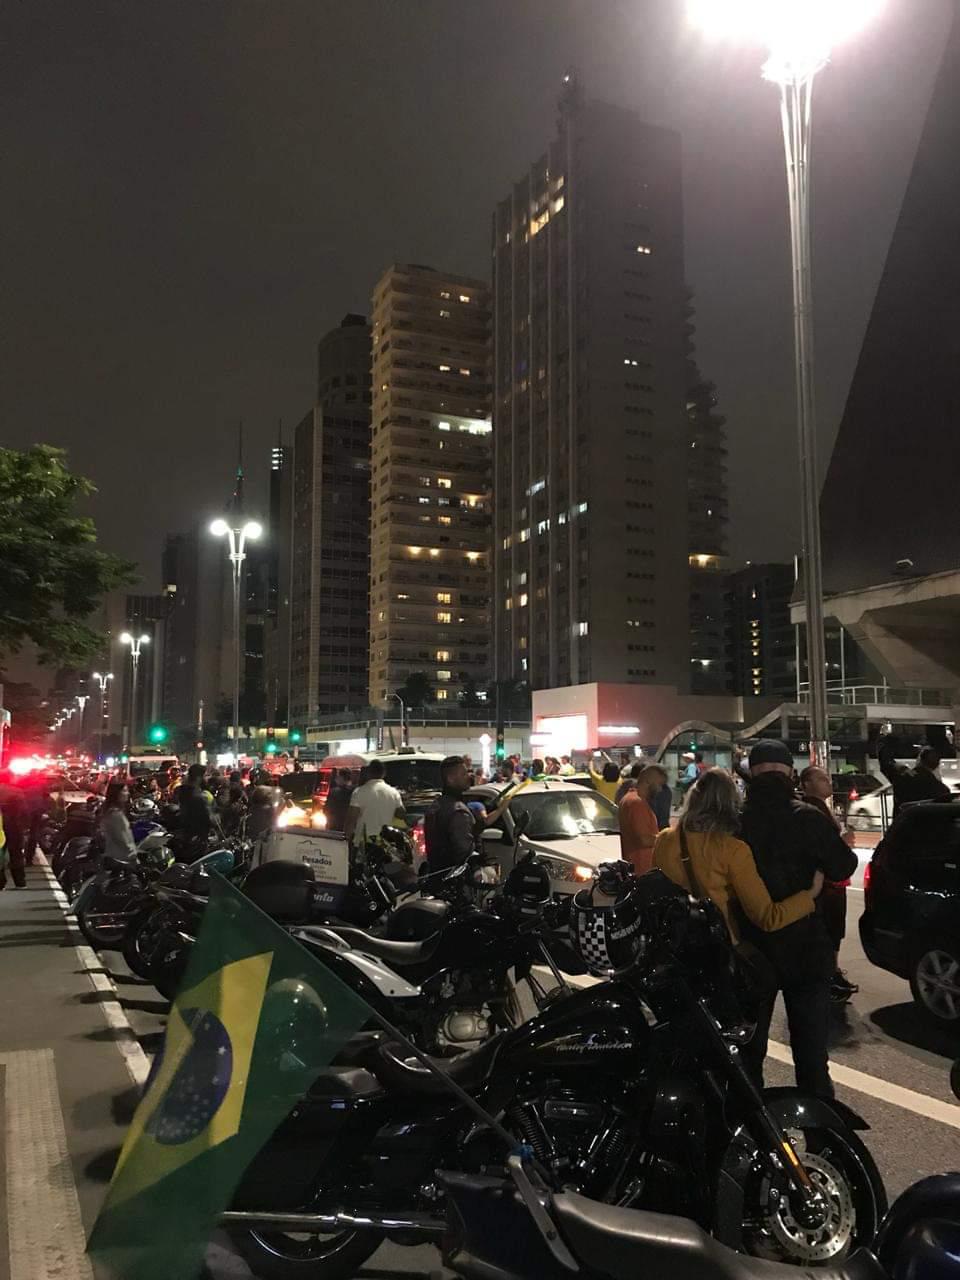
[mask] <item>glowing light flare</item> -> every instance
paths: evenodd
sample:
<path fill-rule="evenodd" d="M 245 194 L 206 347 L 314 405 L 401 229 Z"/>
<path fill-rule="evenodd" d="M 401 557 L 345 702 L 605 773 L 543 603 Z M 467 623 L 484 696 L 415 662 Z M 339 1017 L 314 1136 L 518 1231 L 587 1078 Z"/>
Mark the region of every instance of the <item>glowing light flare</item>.
<path fill-rule="evenodd" d="M 226 521 L 220 517 L 212 521 L 209 527 L 209 531 L 213 536 L 222 537 L 228 533 L 229 527 Z"/>
<path fill-rule="evenodd" d="M 16 776 L 22 776 L 35 771 L 41 767 L 39 763 L 35 758 L 21 757 L 10 759 L 9 766 L 10 772 Z"/>
<path fill-rule="evenodd" d="M 762 44 L 770 55 L 763 69 L 764 78 L 780 84 L 808 79 L 827 62 L 832 48 L 852 37 L 881 11 L 884 0 L 688 0 L 689 20 L 709 37 L 731 41 Z"/>

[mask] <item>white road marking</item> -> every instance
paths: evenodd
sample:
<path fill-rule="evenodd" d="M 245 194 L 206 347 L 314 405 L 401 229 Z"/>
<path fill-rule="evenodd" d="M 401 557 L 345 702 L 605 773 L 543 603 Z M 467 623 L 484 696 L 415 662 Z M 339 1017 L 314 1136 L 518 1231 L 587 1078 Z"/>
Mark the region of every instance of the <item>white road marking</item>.
<path fill-rule="evenodd" d="M 830 1071 L 834 1082 L 856 1091 L 929 1119 L 960 1129 L 960 1106 L 942 1101 L 830 1060 Z M 768 1057 L 792 1067 L 792 1056 L 788 1046 L 771 1041 L 768 1046 Z"/>
<path fill-rule="evenodd" d="M 36 855 L 41 868 L 62 911 L 80 963 L 95 991 L 109 998 L 100 1001 L 105 1021 L 114 1034 L 114 1040 L 122 1056 L 133 1083 L 140 1089 L 145 1085 L 150 1070 L 150 1061 L 138 1039 L 120 1002 L 115 985 L 102 970 L 102 962 L 95 952 L 86 942 L 73 916 L 72 908 L 40 851 Z"/>
<path fill-rule="evenodd" d="M 890 1082 L 831 1060 L 829 1065 L 832 1079 L 838 1084 L 926 1118 L 960 1129 L 960 1107 Z M 771 1040 L 768 1044 L 768 1057 L 792 1068 L 793 1060 L 789 1046 Z M 596 984 L 602 980 L 589 976 L 568 976 L 566 980 L 571 986 L 585 988 Z M 543 981 L 549 981 L 551 977 L 548 969 L 537 967 Z"/>

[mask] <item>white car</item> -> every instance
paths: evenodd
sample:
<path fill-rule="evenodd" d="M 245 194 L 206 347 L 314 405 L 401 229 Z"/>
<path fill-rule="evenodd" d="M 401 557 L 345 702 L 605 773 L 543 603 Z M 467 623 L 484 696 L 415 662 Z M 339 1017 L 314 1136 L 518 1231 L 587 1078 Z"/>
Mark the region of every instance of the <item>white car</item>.
<path fill-rule="evenodd" d="M 847 815 L 847 824 L 850 829 L 857 832 L 885 832 L 892 823 L 894 803 L 892 783 L 886 782 L 876 790 L 866 795 L 860 795 L 857 800 L 850 803 Z M 954 800 L 960 800 L 960 784 L 950 778 L 944 780 L 952 792 Z"/>
<path fill-rule="evenodd" d="M 495 853 L 504 875 L 512 869 L 515 823 L 520 814 L 529 814 L 526 828 L 520 839 L 517 855 L 533 850 L 549 874 L 553 893 L 572 894 L 591 882 L 595 868 L 602 863 L 620 859 L 619 816 L 615 805 L 592 789 L 558 778 L 523 784 L 518 787 L 504 815 L 483 833 L 483 847 L 487 853 Z M 489 812 L 495 807 L 503 791 L 500 786 L 482 785 L 471 789 L 464 798 L 467 803 L 480 800 Z"/>

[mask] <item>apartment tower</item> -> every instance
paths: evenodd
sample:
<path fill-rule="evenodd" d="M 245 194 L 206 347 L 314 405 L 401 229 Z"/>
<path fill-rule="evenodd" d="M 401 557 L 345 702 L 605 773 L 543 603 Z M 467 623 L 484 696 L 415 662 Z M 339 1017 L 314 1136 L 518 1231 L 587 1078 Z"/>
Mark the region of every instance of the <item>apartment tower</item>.
<path fill-rule="evenodd" d="M 493 223 L 494 317 L 495 670 L 498 680 L 525 680 L 534 688 L 602 681 L 689 686 L 686 367 L 687 334 L 679 135 L 644 123 L 632 111 L 584 99 L 573 75 L 566 77 L 556 139 L 495 211 Z"/>
<path fill-rule="evenodd" d="M 372 453 L 369 704 L 386 707 L 410 674 L 425 673 L 436 701 L 455 702 L 462 686 L 484 683 L 489 676 L 490 433 L 490 291 L 481 281 L 418 266 L 391 266 L 378 281 L 373 298 L 373 434 Z"/>
<path fill-rule="evenodd" d="M 309 725 L 320 715 L 366 706 L 368 626 L 370 439 L 370 329 L 364 316 L 347 315 L 338 327 L 326 334 L 318 346 L 318 402 L 296 427 L 293 459 L 290 598 L 291 602 L 288 724 L 292 729 Z"/>

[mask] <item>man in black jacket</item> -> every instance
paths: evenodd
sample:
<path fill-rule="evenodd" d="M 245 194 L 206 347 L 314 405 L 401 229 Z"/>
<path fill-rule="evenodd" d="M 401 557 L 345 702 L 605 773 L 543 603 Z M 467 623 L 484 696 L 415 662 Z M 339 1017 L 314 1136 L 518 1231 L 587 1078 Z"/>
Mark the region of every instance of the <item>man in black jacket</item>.
<path fill-rule="evenodd" d="M 785 743 L 769 740 L 756 743 L 750 754 L 750 777 L 740 833 L 753 852 L 758 870 L 774 902 L 808 887 L 818 869 L 829 881 L 846 881 L 857 868 L 857 857 L 842 838 L 836 825 L 817 809 L 796 799 L 793 783 L 793 757 Z M 748 935 L 771 962 L 786 1008 L 797 1086 L 802 1092 L 832 1098 L 833 1089 L 829 1074 L 827 1046 L 830 1003 L 830 984 L 836 962 L 833 946 L 819 903 L 814 913 L 772 934 L 752 929 Z M 763 1003 L 755 1037 L 745 1056 L 756 1078 L 761 1077 L 775 992 Z"/>
<path fill-rule="evenodd" d="M 895 743 L 892 738 L 888 737 L 880 741 L 878 748 L 878 761 L 881 771 L 892 784 L 894 801 L 893 814 L 895 818 L 904 803 L 929 800 L 950 802 L 953 797 L 948 787 L 942 781 L 936 771 L 940 765 L 940 757 L 934 748 L 927 746 L 920 751 L 916 765 L 912 768 L 906 768 L 895 760 Z"/>
<path fill-rule="evenodd" d="M 461 866 L 475 849 L 475 824 L 473 815 L 462 798 L 470 784 L 470 773 L 462 756 L 449 756 L 441 762 L 442 797 L 425 813 L 424 830 L 428 870 L 434 872 Z"/>

